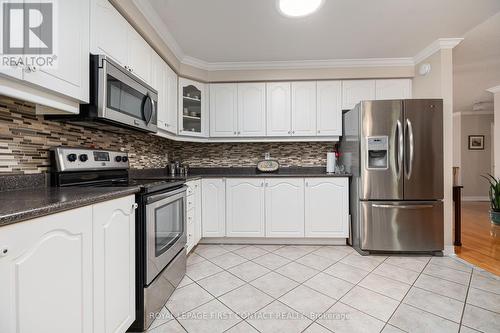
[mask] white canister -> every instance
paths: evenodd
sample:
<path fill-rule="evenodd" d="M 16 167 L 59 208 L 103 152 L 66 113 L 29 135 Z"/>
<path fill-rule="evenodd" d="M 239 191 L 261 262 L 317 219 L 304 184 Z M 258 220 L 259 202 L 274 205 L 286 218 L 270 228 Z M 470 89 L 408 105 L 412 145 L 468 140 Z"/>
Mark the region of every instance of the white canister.
<path fill-rule="evenodd" d="M 327 155 L 327 165 L 326 169 L 327 173 L 333 173 L 335 172 L 336 162 L 336 157 L 334 152 L 328 152 Z"/>

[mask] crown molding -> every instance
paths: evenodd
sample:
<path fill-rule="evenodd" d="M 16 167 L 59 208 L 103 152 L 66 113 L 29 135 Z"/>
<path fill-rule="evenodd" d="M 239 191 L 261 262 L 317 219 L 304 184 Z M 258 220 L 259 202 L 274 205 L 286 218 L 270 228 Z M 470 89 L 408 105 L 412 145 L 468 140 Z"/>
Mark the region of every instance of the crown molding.
<path fill-rule="evenodd" d="M 498 86 L 496 86 L 488 89 L 486 90 L 492 93 L 495 94 L 500 92 L 500 85 Z"/>
<path fill-rule="evenodd" d="M 319 60 L 287 61 L 252 62 L 207 62 L 193 57 L 185 56 L 181 62 L 186 65 L 188 65 L 209 71 L 240 70 L 262 70 L 285 69 L 306 69 L 331 68 L 376 67 L 414 66 L 413 58 L 379 58 L 357 59 L 341 59 Z"/>
<path fill-rule="evenodd" d="M 431 56 L 440 50 L 445 49 L 452 49 L 460 43 L 464 38 L 439 38 L 421 51 L 416 55 L 414 56 L 413 60 L 415 65 L 419 63 L 425 59 Z"/>

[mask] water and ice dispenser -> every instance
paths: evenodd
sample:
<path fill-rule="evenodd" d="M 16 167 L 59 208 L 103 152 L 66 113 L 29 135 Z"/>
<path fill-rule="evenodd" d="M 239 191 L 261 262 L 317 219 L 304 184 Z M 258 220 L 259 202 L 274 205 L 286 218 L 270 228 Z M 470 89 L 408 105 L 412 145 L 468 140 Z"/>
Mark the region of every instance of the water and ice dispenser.
<path fill-rule="evenodd" d="M 389 153 L 388 136 L 372 136 L 367 138 L 367 169 L 372 170 L 384 170 L 388 169 L 388 165 L 389 161 L 388 157 Z"/>

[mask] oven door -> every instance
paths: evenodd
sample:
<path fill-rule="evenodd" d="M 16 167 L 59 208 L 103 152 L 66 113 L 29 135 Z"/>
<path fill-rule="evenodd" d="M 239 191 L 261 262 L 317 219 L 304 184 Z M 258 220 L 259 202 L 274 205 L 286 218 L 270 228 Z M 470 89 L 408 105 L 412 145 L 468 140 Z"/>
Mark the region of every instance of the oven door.
<path fill-rule="evenodd" d="M 147 255 L 146 278 L 146 285 L 149 285 L 155 278 L 185 246 L 187 241 L 186 230 L 186 187 L 184 185 L 182 188 L 172 191 L 149 196 L 146 200 L 146 245 Z"/>
<path fill-rule="evenodd" d="M 146 84 L 106 57 L 100 57 L 100 63 L 98 85 L 98 116 L 102 118 L 147 131 L 157 132 L 157 92 Z"/>

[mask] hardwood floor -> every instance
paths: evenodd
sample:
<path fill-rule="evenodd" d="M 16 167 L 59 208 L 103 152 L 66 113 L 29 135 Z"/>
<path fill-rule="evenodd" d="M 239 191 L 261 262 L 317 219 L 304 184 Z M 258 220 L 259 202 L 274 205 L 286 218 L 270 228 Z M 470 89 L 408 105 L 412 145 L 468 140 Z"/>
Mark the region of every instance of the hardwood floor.
<path fill-rule="evenodd" d="M 455 252 L 458 257 L 498 275 L 500 275 L 500 226 L 492 225 L 489 219 L 489 208 L 490 206 L 488 202 L 463 202 L 462 207 L 462 247 L 455 246 Z"/>

